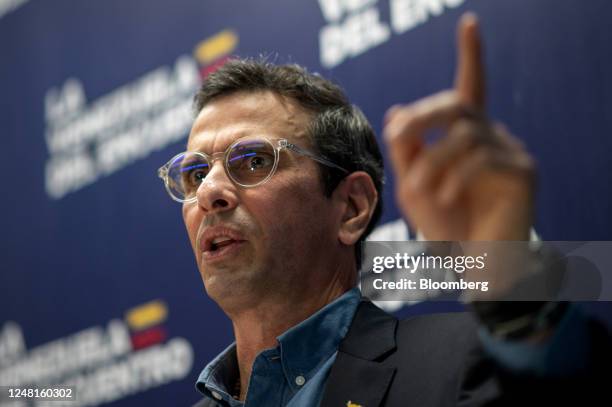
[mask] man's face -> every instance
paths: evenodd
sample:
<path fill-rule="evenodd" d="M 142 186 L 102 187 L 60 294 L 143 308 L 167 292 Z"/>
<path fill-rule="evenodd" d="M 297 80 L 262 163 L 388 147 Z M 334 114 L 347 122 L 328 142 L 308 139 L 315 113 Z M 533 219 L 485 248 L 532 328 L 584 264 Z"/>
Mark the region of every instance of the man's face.
<path fill-rule="evenodd" d="M 275 175 L 264 184 L 250 188 L 243 188 L 233 183 L 223 168 L 223 160 L 217 160 L 197 191 L 197 202 L 183 204 L 183 217 L 199 269 L 209 295 L 227 311 L 277 297 L 308 295 L 310 291 L 326 283 L 325 276 L 331 274 L 330 257 L 338 244 L 337 231 L 339 220 L 332 200 L 325 197 L 315 162 L 307 158 L 282 150 Z M 192 128 L 187 147 L 189 151 L 198 151 L 210 154 L 222 152 L 234 141 L 245 136 L 264 136 L 276 143 L 277 138 L 285 138 L 303 148 L 312 149 L 306 131 L 310 116 L 293 103 L 271 92 L 240 92 L 219 98 L 205 106 L 199 114 Z"/>

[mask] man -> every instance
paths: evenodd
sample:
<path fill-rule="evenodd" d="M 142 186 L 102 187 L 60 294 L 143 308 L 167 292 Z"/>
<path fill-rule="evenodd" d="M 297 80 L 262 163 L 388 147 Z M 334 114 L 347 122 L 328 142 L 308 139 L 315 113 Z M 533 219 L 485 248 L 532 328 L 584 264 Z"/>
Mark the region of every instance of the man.
<path fill-rule="evenodd" d="M 398 406 L 476 405 L 538 399 L 545 392 L 534 392 L 533 384 L 548 385 L 546 377 L 535 382 L 527 372 L 537 364 L 527 351 L 526 362 L 512 367 L 512 350 L 496 350 L 500 343 L 491 340 L 484 353 L 477 332 L 479 323 L 468 313 L 417 318 L 400 323 L 361 297 L 356 287 L 361 242 L 377 222 L 381 212 L 382 160 L 372 128 L 358 109 L 351 106 L 339 87 L 296 66 L 282 66 L 236 59 L 208 77 L 196 97 L 197 114 L 186 149 L 159 170 L 173 199 L 183 203 L 183 217 L 206 290 L 232 321 L 236 341 L 205 367 L 196 385 L 205 396 L 200 406 Z M 533 208 L 533 162 L 517 140 L 499 126 L 490 126 L 484 115 L 484 87 L 476 19 L 467 14 L 459 27 L 459 66 L 455 88 L 409 105 L 391 108 L 386 117 L 385 136 L 395 172 L 398 204 L 415 228 L 432 240 L 527 240 Z M 559 334 L 559 321 L 568 319 L 588 338 L 599 337 L 558 306 L 544 315 L 541 304 L 514 312 L 493 306 L 475 309 L 492 333 L 500 323 L 544 317 L 546 323 L 537 330 L 525 323 L 518 337 L 522 342 L 550 344 Z M 429 128 L 445 126 L 448 135 L 430 147 L 422 139 Z M 562 368 L 571 379 L 589 356 L 584 355 Z"/>

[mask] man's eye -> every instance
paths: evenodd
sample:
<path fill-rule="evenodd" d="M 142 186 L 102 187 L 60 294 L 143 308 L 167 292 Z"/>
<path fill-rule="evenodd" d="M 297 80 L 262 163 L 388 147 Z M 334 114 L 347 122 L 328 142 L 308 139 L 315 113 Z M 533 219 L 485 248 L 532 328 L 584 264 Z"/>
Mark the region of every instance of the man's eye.
<path fill-rule="evenodd" d="M 205 171 L 201 170 L 193 170 L 189 175 L 189 180 L 190 184 L 195 185 L 199 185 L 206 175 Z"/>
<path fill-rule="evenodd" d="M 246 163 L 249 170 L 254 171 L 267 168 L 273 165 L 274 159 L 267 154 L 253 153 L 254 154 L 246 159 Z"/>
<path fill-rule="evenodd" d="M 195 189 L 200 185 L 202 181 L 206 176 L 208 172 L 208 164 L 193 164 L 189 166 L 182 169 L 182 178 L 183 188 L 187 191 L 191 191 Z"/>

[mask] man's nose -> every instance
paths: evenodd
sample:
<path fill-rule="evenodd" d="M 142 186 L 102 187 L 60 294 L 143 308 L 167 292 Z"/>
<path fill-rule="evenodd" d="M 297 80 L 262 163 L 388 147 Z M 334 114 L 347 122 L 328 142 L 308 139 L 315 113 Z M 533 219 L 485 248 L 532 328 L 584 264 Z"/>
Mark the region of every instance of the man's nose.
<path fill-rule="evenodd" d="M 221 160 L 216 160 L 212 165 L 210 170 L 199 186 L 196 195 L 198 204 L 200 208 L 207 212 L 223 211 L 230 210 L 236 207 L 238 203 L 237 187 L 230 179 L 225 170 Z"/>

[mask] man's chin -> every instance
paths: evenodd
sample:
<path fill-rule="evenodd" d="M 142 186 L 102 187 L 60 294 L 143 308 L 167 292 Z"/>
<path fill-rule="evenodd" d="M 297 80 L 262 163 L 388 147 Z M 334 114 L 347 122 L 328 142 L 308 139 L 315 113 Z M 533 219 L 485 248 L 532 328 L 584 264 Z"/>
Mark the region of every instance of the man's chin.
<path fill-rule="evenodd" d="M 233 267 L 229 265 L 223 266 L 215 266 L 201 267 L 200 272 L 206 291 L 211 298 L 227 295 L 234 295 L 238 293 L 244 294 L 251 291 L 250 274 L 248 268 L 243 265 L 237 267 Z"/>
<path fill-rule="evenodd" d="M 253 294 L 245 285 L 228 282 L 221 282 L 214 278 L 206 280 L 204 284 L 206 292 L 210 299 L 214 301 L 224 312 L 229 315 L 253 307 Z"/>

